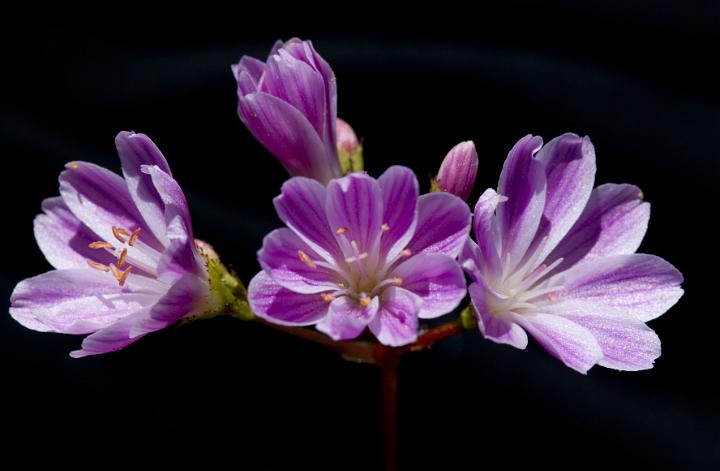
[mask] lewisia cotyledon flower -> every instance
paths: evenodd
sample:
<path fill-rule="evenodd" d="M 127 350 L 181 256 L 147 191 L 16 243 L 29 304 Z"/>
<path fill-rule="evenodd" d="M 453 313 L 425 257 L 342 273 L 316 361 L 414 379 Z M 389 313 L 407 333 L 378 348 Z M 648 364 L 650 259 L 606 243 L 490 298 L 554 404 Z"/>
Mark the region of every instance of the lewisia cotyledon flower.
<path fill-rule="evenodd" d="M 122 132 L 116 137 L 124 178 L 106 169 L 88 162 L 70 162 L 60 176 L 60 196 L 47 199 L 42 204 L 43 213 L 34 220 L 35 237 L 42 252 L 55 270 L 24 280 L 17 285 L 11 297 L 10 314 L 25 327 L 39 331 L 89 335 L 82 343 L 82 349 L 71 353 L 74 358 L 119 350 L 150 332 L 164 328 L 180 319 L 215 313 L 223 306 L 221 291 L 212 287 L 208 269 L 209 255 L 195 245 L 188 208 L 184 194 L 172 176 L 166 160 L 150 139 L 142 134 Z"/>
<path fill-rule="evenodd" d="M 448 192 L 456 195 L 466 201 L 470 199 L 474 188 L 478 169 L 478 156 L 473 141 L 466 141 L 458 144 L 450 150 L 444 159 L 440 167 L 439 172 L 434 182 L 438 190 Z"/>
<path fill-rule="evenodd" d="M 466 290 L 464 276 L 456 258 L 467 238 L 470 225 L 470 211 L 463 201 L 451 194 L 437 193 L 418 196 L 418 184 L 413 172 L 404 167 L 390 167 L 378 180 L 359 172 L 333 181 L 326 188 L 314 180 L 298 177 L 290 179 L 283 185 L 281 194 L 274 201 L 278 215 L 287 226 L 267 235 L 258 256 L 263 271 L 254 277 L 248 288 L 249 302 L 255 314 L 271 322 L 288 325 L 312 325 L 336 340 L 356 338 L 367 326 L 382 344 L 394 346 L 409 344 L 417 338 L 418 318 L 434 318 L 452 311 L 464 297 Z"/>
<path fill-rule="evenodd" d="M 658 256 L 635 253 L 646 232 L 650 209 L 638 187 L 626 184 L 605 184 L 593 189 L 596 166 L 594 149 L 589 138 L 566 133 L 543 146 L 540 137 L 527 136 L 518 142 L 507 157 L 500 178 L 498 191 L 487 189 L 475 207 L 474 228 L 477 244 L 469 239 L 459 259 L 473 281 L 468 290 L 477 313 L 480 331 L 487 339 L 525 349 L 529 333 L 549 352 L 577 371 L 584 373 L 595 364 L 619 370 L 638 370 L 651 368 L 660 351 L 660 339 L 645 323 L 665 313 L 682 295 L 680 272 Z"/>
<path fill-rule="evenodd" d="M 231 67 L 237 81 L 238 115 L 249 130 L 267 149 L 279 159 L 291 175 L 314 178 L 324 184 L 341 175 L 336 145 L 337 92 L 335 75 L 329 65 L 314 49 L 311 42 L 292 39 L 284 43 L 278 40 L 265 63 L 245 55 Z"/>

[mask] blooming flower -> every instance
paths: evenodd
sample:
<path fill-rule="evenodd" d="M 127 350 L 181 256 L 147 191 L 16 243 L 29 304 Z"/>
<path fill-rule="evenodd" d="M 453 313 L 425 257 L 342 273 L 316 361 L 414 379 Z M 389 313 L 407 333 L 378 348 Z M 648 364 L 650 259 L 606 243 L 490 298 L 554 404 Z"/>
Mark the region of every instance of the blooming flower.
<path fill-rule="evenodd" d="M 252 279 L 248 291 L 249 302 L 255 314 L 273 323 L 288 325 L 317 325 L 318 329 L 336 340 L 356 338 L 367 326 L 382 344 L 395 346 L 407 344 L 417 339 L 418 318 L 433 318 L 448 313 L 458 305 L 466 293 L 464 276 L 455 259 L 467 238 L 470 225 L 470 212 L 465 203 L 452 194 L 434 193 L 418 197 L 418 184 L 413 172 L 404 167 L 390 167 L 377 181 L 366 174 L 356 173 L 332 181 L 326 188 L 314 180 L 300 177 L 292 178 L 283 185 L 281 195 L 274 200 L 277 213 L 287 227 L 273 231 L 266 237 L 258 257 L 263 270 Z"/>
<path fill-rule="evenodd" d="M 437 178 L 433 183 L 437 190 L 452 193 L 467 201 L 470 197 L 474 188 L 478 167 L 478 156 L 473 141 L 467 141 L 459 144 L 452 148 L 448 153 L 441 164 Z"/>
<path fill-rule="evenodd" d="M 480 331 L 487 339 L 524 349 L 528 332 L 549 352 L 577 371 L 584 373 L 595 364 L 619 370 L 638 370 L 651 368 L 660 351 L 660 340 L 645 323 L 663 314 L 682 296 L 682 275 L 669 263 L 655 256 L 635 253 L 646 231 L 649 217 L 649 204 L 643 202 L 641 190 L 631 185 L 604 184 L 592 190 L 596 168 L 594 148 L 588 138 L 566 133 L 542 147 L 542 138 L 527 136 L 518 142 L 507 157 L 500 178 L 498 192 L 487 189 L 475 206 L 474 227 L 477 244 L 468 239 L 460 259 L 473 281 L 468 290 L 477 313 Z"/>
<path fill-rule="evenodd" d="M 172 177 L 166 160 L 150 139 L 142 134 L 122 132 L 115 138 L 125 179 L 108 170 L 88 162 L 71 162 L 60 175 L 60 196 L 46 199 L 42 205 L 43 213 L 37 216 L 34 223 L 35 236 L 40 249 L 55 270 L 24 280 L 17 285 L 11 297 L 10 314 L 25 327 L 39 331 L 90 335 L 83 340 L 82 349 L 70 353 L 74 358 L 121 349 L 148 333 L 165 327 L 180 319 L 217 312 L 223 305 L 222 291 L 213 287 L 208 273 L 211 249 L 196 249 L 185 195 Z"/>
<path fill-rule="evenodd" d="M 311 42 L 292 39 L 285 43 L 278 41 L 273 48 L 266 62 L 245 56 L 231 68 L 237 81 L 238 115 L 253 135 L 273 154 L 278 158 L 291 175 L 310 177 L 324 183 L 341 175 L 336 146 L 336 81 L 334 73 L 327 63 L 314 49 Z"/>

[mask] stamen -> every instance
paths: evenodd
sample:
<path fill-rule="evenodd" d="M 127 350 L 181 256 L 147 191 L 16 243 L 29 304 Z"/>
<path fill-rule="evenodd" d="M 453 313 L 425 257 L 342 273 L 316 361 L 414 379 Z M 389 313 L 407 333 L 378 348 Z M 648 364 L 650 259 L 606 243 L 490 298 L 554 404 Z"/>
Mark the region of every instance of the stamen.
<path fill-rule="evenodd" d="M 119 283 L 120 286 L 123 286 L 126 280 L 132 269 L 132 266 L 129 266 L 126 270 L 122 271 L 117 268 L 112 262 L 109 266 L 109 268 L 115 278 Z"/>
<path fill-rule="evenodd" d="M 125 229 L 119 227 L 113 226 L 112 227 L 112 231 L 114 236 L 119 242 L 124 243 L 127 241 L 121 236 L 130 236 L 131 234 L 130 232 Z"/>
<path fill-rule="evenodd" d="M 381 230 L 384 232 L 386 232 L 390 230 L 390 226 L 386 223 L 383 223 L 381 226 Z"/>
<path fill-rule="evenodd" d="M 313 269 L 317 268 L 317 267 L 316 263 L 311 260 L 304 251 L 300 250 L 298 250 L 298 254 L 301 261 L 302 261 L 306 264 L 311 268 Z"/>
<path fill-rule="evenodd" d="M 348 228 L 346 227 L 341 227 L 336 230 L 336 235 L 342 235 L 348 232 Z"/>
<path fill-rule="evenodd" d="M 103 272 L 107 272 L 111 269 L 109 267 L 103 264 L 94 261 L 89 259 L 86 259 L 87 264 L 92 268 Z"/>
<path fill-rule="evenodd" d="M 393 284 L 395 284 L 397 286 L 401 286 L 403 282 L 403 279 L 400 277 L 396 277 L 394 278 L 393 279 Z"/>
<path fill-rule="evenodd" d="M 115 250 L 115 247 L 111 244 L 107 242 L 103 241 L 97 241 L 89 244 L 88 247 L 92 249 L 104 249 Z"/>
<path fill-rule="evenodd" d="M 130 237 L 129 242 L 128 240 L 128 245 L 132 247 L 134 245 L 140 234 L 141 229 L 139 228 L 138 228 L 134 230 Z"/>
<path fill-rule="evenodd" d="M 360 298 L 359 301 L 361 305 L 366 307 L 367 306 L 371 303 L 371 298 L 364 292 L 360 294 Z"/>
<path fill-rule="evenodd" d="M 125 265 L 127 257 L 128 252 L 127 248 L 124 248 L 121 253 L 118 259 L 118 267 L 121 268 Z"/>
<path fill-rule="evenodd" d="M 330 302 L 334 300 L 333 296 L 327 293 L 321 293 L 321 296 L 324 302 Z"/>

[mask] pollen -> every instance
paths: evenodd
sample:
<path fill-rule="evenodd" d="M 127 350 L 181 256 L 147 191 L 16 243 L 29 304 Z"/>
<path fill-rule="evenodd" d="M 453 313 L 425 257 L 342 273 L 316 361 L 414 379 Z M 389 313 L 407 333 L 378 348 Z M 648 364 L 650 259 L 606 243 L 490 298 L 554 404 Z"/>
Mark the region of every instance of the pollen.
<path fill-rule="evenodd" d="M 399 277 L 395 277 L 394 279 L 393 277 L 393 284 L 397 286 L 398 286 L 402 285 L 403 281 L 403 278 Z"/>
<path fill-rule="evenodd" d="M 118 267 L 121 268 L 125 265 L 127 257 L 128 252 L 126 248 L 124 248 L 121 253 L 118 259 Z"/>
<path fill-rule="evenodd" d="M 336 235 L 342 235 L 348 232 L 348 228 L 346 227 L 341 227 L 336 230 Z"/>
<path fill-rule="evenodd" d="M 327 293 L 321 293 L 321 296 L 324 302 L 330 302 L 334 299 L 333 296 Z"/>
<path fill-rule="evenodd" d="M 412 255 L 412 251 L 410 249 L 406 248 L 407 249 L 402 250 L 400 254 L 405 257 L 410 257 L 408 256 Z"/>
<path fill-rule="evenodd" d="M 78 163 L 76 162 L 72 162 L 69 164 L 72 169 L 77 169 L 78 167 Z"/>
<path fill-rule="evenodd" d="M 311 268 L 315 269 L 317 266 L 307 255 L 304 251 L 300 250 L 298 250 L 298 255 L 301 261 L 303 262 Z"/>
<path fill-rule="evenodd" d="M 114 236 L 119 242 L 124 243 L 127 241 L 124 237 L 131 236 L 131 233 L 125 229 L 116 226 L 112 226 L 112 231 Z"/>
<path fill-rule="evenodd" d="M 104 249 L 115 250 L 115 247 L 111 244 L 107 242 L 103 241 L 97 241 L 89 244 L 88 247 L 92 249 Z"/>
<path fill-rule="evenodd" d="M 103 272 L 107 272 L 111 269 L 109 267 L 101 263 L 99 263 L 89 259 L 86 259 L 87 264 L 92 268 Z"/>
<path fill-rule="evenodd" d="M 359 301 L 361 305 L 366 307 L 367 306 L 371 303 L 371 298 L 366 295 L 368 294 L 362 293 L 360 298 Z"/>
<path fill-rule="evenodd" d="M 128 241 L 128 245 L 132 247 L 134 245 L 138 238 L 140 234 L 141 229 L 137 227 L 132 233 Z"/>
<path fill-rule="evenodd" d="M 384 232 L 386 232 L 390 230 L 390 226 L 386 223 L 383 223 L 381 226 L 381 230 Z"/>

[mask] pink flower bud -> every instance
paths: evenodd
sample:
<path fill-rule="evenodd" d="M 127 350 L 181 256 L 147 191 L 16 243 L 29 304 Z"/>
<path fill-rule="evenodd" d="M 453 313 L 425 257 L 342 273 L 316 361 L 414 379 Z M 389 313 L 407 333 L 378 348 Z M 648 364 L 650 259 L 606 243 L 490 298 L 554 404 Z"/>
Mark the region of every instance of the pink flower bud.
<path fill-rule="evenodd" d="M 336 128 L 337 144 L 338 150 L 342 150 L 350 154 L 354 153 L 360 145 L 357 137 L 352 127 L 345 121 L 337 117 L 336 124 Z"/>
<path fill-rule="evenodd" d="M 440 191 L 448 192 L 454 194 L 467 201 L 471 196 L 475 183 L 478 167 L 478 157 L 473 141 L 467 141 L 459 144 L 452 148 L 442 162 L 436 181 L 437 186 Z"/>

